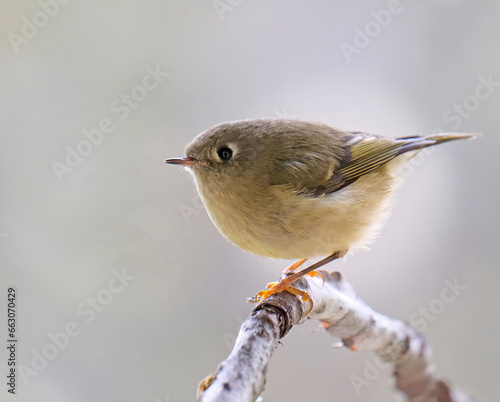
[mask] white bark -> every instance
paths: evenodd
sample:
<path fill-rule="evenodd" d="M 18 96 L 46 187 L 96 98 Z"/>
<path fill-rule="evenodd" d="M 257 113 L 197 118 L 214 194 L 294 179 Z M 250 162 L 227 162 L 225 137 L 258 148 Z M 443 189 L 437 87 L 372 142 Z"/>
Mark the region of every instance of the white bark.
<path fill-rule="evenodd" d="M 338 272 L 329 273 L 325 271 L 321 271 L 325 279 L 325 284 L 318 278 L 302 278 L 293 284 L 308 292 L 314 303 L 313 308 L 306 318 L 320 320 L 325 329 L 334 337 L 341 339 L 342 345 L 354 351 L 371 351 L 376 353 L 386 361 L 394 363 L 394 372 L 397 388 L 403 392 L 411 402 L 458 402 L 475 400 L 457 390 L 453 390 L 444 382 L 435 376 L 429 347 L 423 335 L 401 321 L 392 319 L 374 311 L 356 296 L 352 288 Z M 205 402 L 218 401 L 239 402 L 254 401 L 261 395 L 264 389 L 267 366 L 278 341 L 295 325 L 301 323 L 308 308 L 307 303 L 301 303 L 298 298 L 287 292 L 283 292 L 272 296 L 256 306 L 251 315 L 242 325 L 233 350 L 227 359 L 220 364 L 210 386 L 206 389 L 199 390 L 199 401 Z"/>

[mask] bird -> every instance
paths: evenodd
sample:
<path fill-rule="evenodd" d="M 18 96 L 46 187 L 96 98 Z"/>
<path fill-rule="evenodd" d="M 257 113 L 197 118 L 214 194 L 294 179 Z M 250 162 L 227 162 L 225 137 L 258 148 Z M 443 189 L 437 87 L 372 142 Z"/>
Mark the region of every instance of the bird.
<path fill-rule="evenodd" d="M 423 149 L 450 141 L 477 137 L 474 133 L 441 133 L 424 136 L 412 136 L 392 138 L 361 132 L 342 130 L 324 123 L 287 119 L 252 119 L 220 123 L 197 135 L 186 147 L 184 157 L 166 159 L 164 163 L 185 166 L 194 176 L 195 185 L 213 223 L 225 238 L 247 252 L 276 259 L 298 260 L 283 271 L 289 275 L 256 294 L 254 301 L 261 301 L 278 292 L 287 291 L 311 303 L 306 315 L 312 308 L 312 300 L 306 292 L 291 285 L 306 273 L 314 277 L 318 268 L 351 252 L 364 248 L 375 240 L 390 214 L 395 191 L 404 177 L 404 165 Z M 323 259 L 300 271 L 295 271 L 308 260 L 319 257 Z"/>

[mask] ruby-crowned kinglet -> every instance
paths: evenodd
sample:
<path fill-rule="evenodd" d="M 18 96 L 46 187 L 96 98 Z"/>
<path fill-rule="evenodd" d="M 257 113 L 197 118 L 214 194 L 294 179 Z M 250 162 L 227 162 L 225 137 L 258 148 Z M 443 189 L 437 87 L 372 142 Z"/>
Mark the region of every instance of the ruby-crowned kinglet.
<path fill-rule="evenodd" d="M 166 163 L 186 166 L 194 175 L 199 193 L 213 223 L 226 238 L 244 250 L 264 256 L 282 259 L 305 259 L 323 256 L 329 257 L 291 277 L 293 280 L 346 253 L 365 246 L 374 239 L 389 215 L 392 196 L 402 176 L 402 166 L 423 148 L 458 139 L 471 138 L 472 134 L 447 133 L 394 139 L 365 133 L 344 131 L 325 124 L 293 120 L 271 119 L 256 119 L 219 124 L 198 135 L 186 148 L 184 158 L 166 159 Z M 276 291 L 287 289 L 291 281 Z"/>

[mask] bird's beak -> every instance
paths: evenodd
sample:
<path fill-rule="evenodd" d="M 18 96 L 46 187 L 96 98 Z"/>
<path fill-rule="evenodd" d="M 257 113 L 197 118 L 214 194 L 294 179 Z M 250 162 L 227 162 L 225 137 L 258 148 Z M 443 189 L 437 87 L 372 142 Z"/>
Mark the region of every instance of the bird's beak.
<path fill-rule="evenodd" d="M 191 167 L 196 165 L 200 163 L 201 162 L 196 159 L 191 157 L 186 157 L 182 158 L 175 158 L 167 159 L 163 162 L 170 164 L 180 165 L 188 167 Z"/>

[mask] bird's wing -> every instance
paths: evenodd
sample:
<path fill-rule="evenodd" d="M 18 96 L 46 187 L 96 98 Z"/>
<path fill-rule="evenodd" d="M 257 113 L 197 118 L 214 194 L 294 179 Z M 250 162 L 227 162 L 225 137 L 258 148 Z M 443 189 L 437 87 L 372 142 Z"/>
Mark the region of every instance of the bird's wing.
<path fill-rule="evenodd" d="M 345 143 L 346 157 L 340 162 L 340 166 L 334 171 L 329 179 L 314 189 L 310 189 L 310 194 L 314 196 L 318 196 L 331 193 L 339 190 L 351 184 L 364 175 L 370 173 L 400 155 L 406 152 L 420 149 L 432 145 L 437 144 L 435 140 L 427 139 L 424 137 L 409 137 L 393 139 L 355 132 L 357 133 L 351 133 L 355 136 Z"/>
<path fill-rule="evenodd" d="M 396 138 L 389 138 L 361 132 L 348 132 L 332 128 L 329 132 L 321 126 L 309 125 L 307 131 L 314 130 L 316 144 L 311 144 L 311 137 L 303 134 L 303 130 L 297 130 L 298 135 L 292 141 L 288 141 L 282 152 L 286 157 L 276 159 L 277 163 L 269 169 L 270 174 L 268 183 L 271 187 L 276 186 L 285 186 L 300 194 L 313 197 L 318 197 L 330 194 L 352 184 L 361 177 L 374 171 L 402 154 L 445 142 L 459 139 L 474 138 L 477 134 L 453 133 L 444 133 L 425 136 L 415 136 Z"/>

